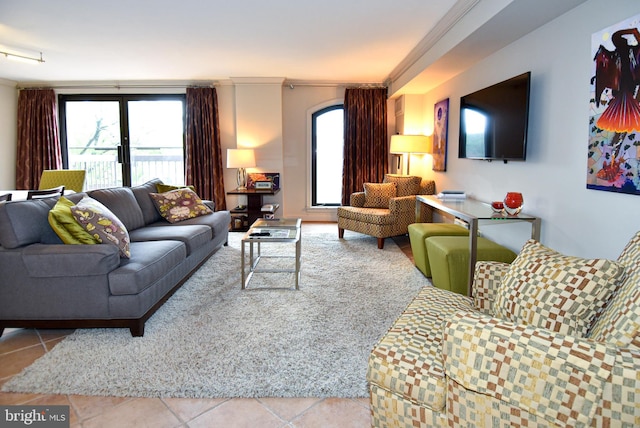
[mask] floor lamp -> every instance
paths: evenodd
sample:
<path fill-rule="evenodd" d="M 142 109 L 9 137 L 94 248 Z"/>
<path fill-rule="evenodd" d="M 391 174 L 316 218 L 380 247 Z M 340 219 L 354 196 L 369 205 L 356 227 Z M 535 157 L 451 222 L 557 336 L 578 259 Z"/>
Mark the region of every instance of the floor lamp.
<path fill-rule="evenodd" d="M 432 152 L 432 137 L 423 135 L 403 135 L 397 134 L 391 136 L 390 145 L 390 154 L 407 154 L 407 175 L 410 175 L 410 160 L 411 154 L 427 154 Z"/>

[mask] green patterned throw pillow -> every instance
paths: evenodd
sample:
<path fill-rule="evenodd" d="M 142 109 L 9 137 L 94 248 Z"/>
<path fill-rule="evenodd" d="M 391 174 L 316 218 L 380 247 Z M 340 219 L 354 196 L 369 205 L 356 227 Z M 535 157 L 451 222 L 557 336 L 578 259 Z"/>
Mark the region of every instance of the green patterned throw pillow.
<path fill-rule="evenodd" d="M 65 244 L 97 244 L 98 242 L 82 225 L 77 222 L 71 211 L 71 207 L 75 205 L 74 203 L 63 196 L 61 196 L 54 207 L 49 211 L 48 218 L 49 224 L 55 232 Z"/>
<path fill-rule="evenodd" d="M 130 258 L 130 241 L 128 231 L 124 225 L 108 208 L 98 201 L 87 196 L 80 200 L 76 205 L 71 207 L 71 211 L 77 222 L 85 228 L 99 243 L 112 244 L 118 246 L 121 258 Z"/>
<path fill-rule="evenodd" d="M 596 316 L 604 307 L 624 276 L 624 267 L 620 263 L 604 259 L 586 259 L 563 255 L 546 247 L 534 240 L 529 240 L 525 245 L 504 276 L 498 288 L 494 308 L 495 316 L 515 322 L 533 325 L 566 335 L 586 336 Z"/>
<path fill-rule="evenodd" d="M 189 188 L 181 188 L 162 193 L 149 193 L 152 199 L 162 217 L 171 223 L 174 223 L 212 213 L 211 209 L 205 205 L 197 194 Z"/>

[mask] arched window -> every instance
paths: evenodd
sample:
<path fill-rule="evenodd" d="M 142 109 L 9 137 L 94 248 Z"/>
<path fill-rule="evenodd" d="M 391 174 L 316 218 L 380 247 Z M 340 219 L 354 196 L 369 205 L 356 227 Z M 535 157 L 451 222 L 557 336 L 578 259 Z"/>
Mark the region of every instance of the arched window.
<path fill-rule="evenodd" d="M 344 109 L 342 103 L 324 108 L 312 114 L 312 206 L 337 206 L 341 204 L 344 129 L 343 122 Z"/>

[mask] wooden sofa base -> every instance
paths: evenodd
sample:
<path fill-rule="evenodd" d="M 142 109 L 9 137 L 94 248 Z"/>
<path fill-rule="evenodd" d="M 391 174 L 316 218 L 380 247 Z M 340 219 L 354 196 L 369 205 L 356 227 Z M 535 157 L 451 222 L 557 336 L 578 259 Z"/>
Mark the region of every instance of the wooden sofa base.
<path fill-rule="evenodd" d="M 6 328 L 29 328 L 52 329 L 100 328 L 129 328 L 132 337 L 141 337 L 144 335 L 145 323 L 207 260 L 218 250 L 215 249 L 197 265 L 179 282 L 171 289 L 140 318 L 120 319 L 73 319 L 37 320 L 22 319 L 14 320 L 0 320 L 0 338 Z"/>

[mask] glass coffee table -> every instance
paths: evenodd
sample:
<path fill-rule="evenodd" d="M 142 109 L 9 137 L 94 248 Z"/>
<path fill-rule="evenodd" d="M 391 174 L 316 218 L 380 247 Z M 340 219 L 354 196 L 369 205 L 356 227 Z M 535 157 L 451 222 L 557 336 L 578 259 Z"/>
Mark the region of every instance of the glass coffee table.
<path fill-rule="evenodd" d="M 283 272 L 294 273 L 295 281 L 295 289 L 299 291 L 301 245 L 301 219 L 297 218 L 284 218 L 280 219 L 259 219 L 251 225 L 250 229 L 246 232 L 241 241 L 241 288 L 246 289 L 255 273 L 272 273 Z M 262 245 L 271 243 L 290 243 L 295 244 L 295 256 L 281 255 L 262 255 Z M 258 267 L 261 260 L 268 258 L 293 258 L 296 266 L 292 269 L 267 268 L 263 269 Z M 249 249 L 248 267 L 246 257 L 246 246 L 248 243 Z M 284 287 L 274 287 L 277 288 L 286 288 Z"/>

